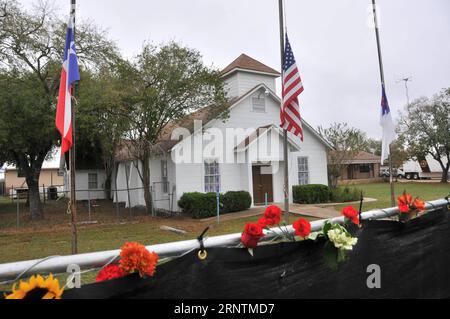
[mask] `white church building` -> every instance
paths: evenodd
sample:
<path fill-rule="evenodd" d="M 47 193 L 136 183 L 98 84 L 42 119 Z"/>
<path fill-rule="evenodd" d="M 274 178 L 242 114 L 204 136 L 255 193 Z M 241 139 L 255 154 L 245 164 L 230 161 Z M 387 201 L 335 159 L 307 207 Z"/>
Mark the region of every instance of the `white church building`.
<path fill-rule="evenodd" d="M 246 55 L 242 54 L 222 71 L 222 75 L 229 99 L 227 117 L 221 116 L 213 106 L 201 108 L 176 124 L 168 125 L 163 134 L 161 145 L 162 153 L 151 160 L 150 171 L 153 198 L 155 208 L 173 211 L 178 211 L 177 201 L 186 192 L 207 192 L 248 191 L 252 198 L 252 206 L 264 204 L 266 202 L 283 202 L 283 173 L 285 162 L 283 155 L 283 131 L 279 128 L 280 116 L 280 98 L 276 95 L 275 81 L 281 73 Z M 304 137 L 304 141 L 289 133 L 288 161 L 290 202 L 292 202 L 292 186 L 302 184 L 328 184 L 327 175 L 327 150 L 331 147 L 304 119 L 302 123 Z M 119 190 L 114 196 L 114 201 L 124 202 L 126 206 L 145 205 L 142 183 L 136 166 L 140 167 L 141 163 L 133 162 L 125 155 L 119 151 L 117 158 L 118 164 L 115 182 Z"/>

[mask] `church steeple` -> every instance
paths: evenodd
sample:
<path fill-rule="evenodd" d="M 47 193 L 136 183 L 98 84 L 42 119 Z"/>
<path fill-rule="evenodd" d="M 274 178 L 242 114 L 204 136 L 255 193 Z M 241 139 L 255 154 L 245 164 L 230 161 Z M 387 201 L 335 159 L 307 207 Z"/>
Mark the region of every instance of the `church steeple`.
<path fill-rule="evenodd" d="M 229 75 L 238 70 L 265 74 L 270 75 L 276 77 L 280 76 L 280 73 L 272 68 L 250 57 L 245 54 L 242 54 L 232 62 L 226 67 L 222 70 L 221 74 L 225 77 Z"/>
<path fill-rule="evenodd" d="M 241 96 L 256 86 L 262 84 L 264 84 L 273 91 L 275 91 L 275 79 L 280 76 L 280 73 L 274 69 L 252 58 L 245 54 L 241 54 L 240 56 L 223 69 L 221 73 L 225 83 L 229 98 L 233 98 Z"/>

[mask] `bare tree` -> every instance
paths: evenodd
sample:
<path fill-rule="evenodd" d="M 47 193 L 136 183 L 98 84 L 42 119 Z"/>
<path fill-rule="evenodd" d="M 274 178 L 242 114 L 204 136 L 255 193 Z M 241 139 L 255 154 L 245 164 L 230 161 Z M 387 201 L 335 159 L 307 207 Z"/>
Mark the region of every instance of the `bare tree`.
<path fill-rule="evenodd" d="M 133 62 L 121 64 L 122 75 L 129 87 L 127 100 L 129 106 L 122 115 L 127 118 L 130 128 L 125 135 L 127 140 L 126 145 L 143 184 L 147 213 L 152 212 L 152 199 L 150 189 L 150 160 L 159 150 L 156 145 L 161 141 L 161 134 L 164 128 L 171 122 L 175 122 L 181 119 L 191 112 L 208 105 L 213 105 L 219 110 L 225 110 L 226 98 L 220 73 L 204 65 L 198 51 L 180 45 L 174 42 L 157 47 L 147 43 L 141 52 Z"/>
<path fill-rule="evenodd" d="M 341 171 L 347 167 L 346 161 L 353 158 L 358 152 L 367 148 L 367 139 L 365 133 L 358 129 L 350 127 L 345 123 L 333 123 L 328 128 L 318 127 L 318 133 L 333 146 L 333 150 L 328 151 L 328 171 L 330 187 L 336 188 L 338 179 L 341 175 Z"/>

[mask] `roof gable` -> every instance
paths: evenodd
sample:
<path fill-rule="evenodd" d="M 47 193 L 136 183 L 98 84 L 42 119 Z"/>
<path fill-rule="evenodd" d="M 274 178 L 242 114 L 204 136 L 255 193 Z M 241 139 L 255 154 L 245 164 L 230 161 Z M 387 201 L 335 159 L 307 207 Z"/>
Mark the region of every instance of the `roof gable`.
<path fill-rule="evenodd" d="M 207 106 L 192 113 L 179 122 L 167 126 L 162 135 L 162 140 L 169 140 L 172 132 L 175 128 L 180 127 L 188 128 L 191 133 L 194 133 L 193 128 L 193 124 L 194 120 L 202 120 L 205 128 L 222 113 L 213 106 Z M 243 101 L 259 89 L 264 88 L 268 92 L 268 96 L 277 102 L 281 104 L 281 99 L 269 88 L 264 84 L 259 84 L 240 97 L 230 100 L 227 106 L 229 110 L 239 105 Z M 310 131 L 314 137 L 315 137 L 328 148 L 332 150 L 332 147 L 312 126 L 303 119 L 302 120 L 302 126 Z M 166 150 L 169 150 L 180 142 L 177 140 L 172 140 L 166 144 Z"/>
<path fill-rule="evenodd" d="M 259 127 L 254 131 L 250 134 L 246 136 L 244 140 L 233 149 L 237 152 L 245 151 L 247 149 L 260 138 L 266 135 L 272 130 L 276 132 L 280 137 L 282 137 L 282 133 L 278 126 L 271 124 L 268 125 Z M 288 137 L 288 141 L 291 146 L 295 149 L 298 150 L 300 149 L 298 144 L 293 141 L 290 137 Z"/>
<path fill-rule="evenodd" d="M 237 99 L 234 100 L 231 104 L 229 108 L 230 109 L 234 108 L 236 106 L 242 101 L 261 88 L 264 88 L 268 93 L 268 97 L 270 97 L 280 104 L 281 106 L 281 100 L 275 92 L 274 92 L 264 84 L 259 84 Z M 314 136 L 329 149 L 333 149 L 332 145 L 327 141 L 308 123 L 302 118 L 301 120 L 303 129 L 308 129 L 313 135 Z"/>
<path fill-rule="evenodd" d="M 222 77 L 230 74 L 237 70 L 248 71 L 254 72 L 263 73 L 277 77 L 281 74 L 274 69 L 250 57 L 245 54 L 242 54 L 232 62 L 226 67 L 221 71 Z"/>
<path fill-rule="evenodd" d="M 263 88 L 268 92 L 268 96 L 278 103 L 281 104 L 281 99 L 266 85 L 262 83 L 257 85 L 239 97 L 235 97 L 229 101 L 225 108 L 212 105 L 201 108 L 181 119 L 177 121 L 172 121 L 168 123 L 161 133 L 160 142 L 155 147 L 165 152 L 169 151 L 178 144 L 180 140 L 171 140 L 172 132 L 177 128 L 187 128 L 192 135 L 194 132 L 194 120 L 200 120 L 204 123 L 203 127 L 208 127 L 209 124 L 216 119 L 228 108 L 228 111 L 237 106 L 243 101 L 257 91 Z M 303 119 L 302 120 L 303 129 L 308 129 L 312 134 L 316 138 L 329 149 L 333 148 L 314 128 Z M 123 147 L 120 147 L 116 154 L 116 159 L 119 161 L 129 159 L 129 153 L 125 152 Z"/>

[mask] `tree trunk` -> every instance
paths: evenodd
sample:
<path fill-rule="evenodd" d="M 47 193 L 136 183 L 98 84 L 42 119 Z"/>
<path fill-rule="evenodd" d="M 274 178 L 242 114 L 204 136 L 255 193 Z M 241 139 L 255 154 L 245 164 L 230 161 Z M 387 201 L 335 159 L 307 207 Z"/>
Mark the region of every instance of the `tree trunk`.
<path fill-rule="evenodd" d="M 106 199 L 111 199 L 112 197 L 112 177 L 113 171 L 115 168 L 115 164 L 114 157 L 109 157 L 111 158 L 104 159 L 104 166 L 106 178 L 105 179 L 105 184 L 104 188 L 105 194 Z"/>
<path fill-rule="evenodd" d="M 146 212 L 147 214 L 151 214 L 153 209 L 152 196 L 150 189 L 150 157 L 148 154 L 144 154 L 143 160 L 142 162 L 143 166 L 142 173 L 142 179 L 144 190 L 144 197 L 146 205 Z"/>
<path fill-rule="evenodd" d="M 111 195 L 112 177 L 112 170 L 109 164 L 111 163 L 105 163 L 104 167 L 105 169 L 105 182 L 104 187 L 105 197 L 107 200 L 111 199 Z"/>
<path fill-rule="evenodd" d="M 338 180 L 340 176 L 340 168 L 335 168 L 337 167 L 333 165 L 329 165 L 328 168 L 329 186 L 332 189 L 336 189 L 338 184 Z"/>
<path fill-rule="evenodd" d="M 448 174 L 450 166 L 450 162 L 447 162 L 445 166 L 438 152 L 438 156 L 434 156 L 433 154 L 433 158 L 437 161 L 438 161 L 442 169 L 442 173 L 440 182 L 443 183 L 447 183 L 448 178 Z M 448 156 L 447 157 L 448 159 Z"/>
<path fill-rule="evenodd" d="M 28 188 L 28 198 L 29 202 L 30 214 L 32 219 L 38 219 L 43 217 L 43 213 L 42 206 L 40 198 L 39 189 L 39 178 L 40 172 L 35 173 L 37 172 L 31 174 L 31 176 L 27 176 L 26 179 L 27 184 Z"/>
<path fill-rule="evenodd" d="M 441 178 L 441 183 L 447 183 L 448 181 L 448 177 L 449 169 L 448 164 L 443 170 Z"/>
<path fill-rule="evenodd" d="M 111 189 L 112 181 L 111 174 L 106 174 L 105 182 L 105 186 L 104 192 L 105 190 L 105 198 L 109 200 L 110 198 L 111 200 Z"/>
<path fill-rule="evenodd" d="M 333 175 L 331 175 L 330 178 L 330 188 L 332 189 L 336 189 L 337 187 L 338 181 L 338 177 L 337 177 Z"/>

